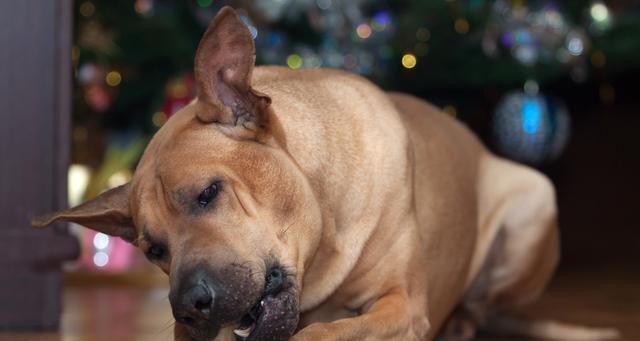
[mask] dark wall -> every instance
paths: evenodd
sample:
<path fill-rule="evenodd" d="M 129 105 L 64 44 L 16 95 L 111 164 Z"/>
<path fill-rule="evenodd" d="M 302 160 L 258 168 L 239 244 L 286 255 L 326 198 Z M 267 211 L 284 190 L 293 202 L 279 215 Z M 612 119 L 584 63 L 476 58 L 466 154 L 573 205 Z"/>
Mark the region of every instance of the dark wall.
<path fill-rule="evenodd" d="M 547 171 L 556 184 L 560 211 L 560 223 L 563 246 L 563 267 L 600 265 L 617 266 L 633 266 L 637 268 L 640 255 L 640 174 L 640 105 L 623 104 L 618 106 L 581 108 L 589 112 L 574 113 L 573 135 L 564 156 Z"/>

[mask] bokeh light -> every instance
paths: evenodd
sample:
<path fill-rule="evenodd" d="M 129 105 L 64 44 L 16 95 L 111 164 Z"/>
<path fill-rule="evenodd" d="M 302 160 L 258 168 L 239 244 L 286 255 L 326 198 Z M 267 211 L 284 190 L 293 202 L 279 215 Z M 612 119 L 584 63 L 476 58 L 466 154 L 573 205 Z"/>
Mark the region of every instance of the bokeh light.
<path fill-rule="evenodd" d="M 389 13 L 385 11 L 380 11 L 375 14 L 371 22 L 371 27 L 376 31 L 382 31 L 386 29 L 390 24 L 391 22 L 391 18 Z"/>
<path fill-rule="evenodd" d="M 84 194 L 89 182 L 91 176 L 91 172 L 88 166 L 78 164 L 74 164 L 69 167 L 68 174 L 68 186 L 68 201 L 70 205 L 74 206 L 79 204 L 82 202 Z"/>
<path fill-rule="evenodd" d="M 160 127 L 166 122 L 167 118 L 166 114 L 164 112 L 160 111 L 159 112 L 155 112 L 152 117 L 152 121 L 153 125 L 159 128 Z"/>
<path fill-rule="evenodd" d="M 96 233 L 93 239 L 93 243 L 94 247 L 98 250 L 103 250 L 107 248 L 109 244 L 109 236 L 103 233 Z"/>
<path fill-rule="evenodd" d="M 95 12 L 95 6 L 92 2 L 88 1 L 84 1 L 80 6 L 79 11 L 81 15 L 85 17 L 88 17 L 92 16 Z"/>
<path fill-rule="evenodd" d="M 590 9 L 590 13 L 593 19 L 598 22 L 603 22 L 608 20 L 609 18 L 609 11 L 605 4 L 600 2 L 597 2 L 592 5 Z"/>
<path fill-rule="evenodd" d="M 469 23 L 466 19 L 462 18 L 460 18 L 455 20 L 454 27 L 455 31 L 460 34 L 464 34 L 468 33 L 469 29 Z"/>
<path fill-rule="evenodd" d="M 109 260 L 109 256 L 106 252 L 102 251 L 99 251 L 94 254 L 93 259 L 93 263 L 98 267 L 104 267 L 108 264 Z"/>
<path fill-rule="evenodd" d="M 105 78 L 106 82 L 108 85 L 113 87 L 118 86 L 121 82 L 122 78 L 121 74 L 117 71 L 110 71 L 112 72 L 108 72 Z"/>
<path fill-rule="evenodd" d="M 417 59 L 415 55 L 409 53 L 404 55 L 403 54 L 402 61 L 401 59 L 403 67 L 408 68 L 406 69 L 411 69 L 415 67 L 417 63 Z"/>
<path fill-rule="evenodd" d="M 372 29 L 371 28 L 368 24 L 364 23 L 361 24 L 356 27 L 356 32 L 359 38 L 364 39 L 366 39 L 370 37 L 372 33 Z"/>
<path fill-rule="evenodd" d="M 145 15 L 150 13 L 153 8 L 153 0 L 136 0 L 134 6 L 135 10 L 138 14 Z"/>
<path fill-rule="evenodd" d="M 300 55 L 296 54 L 292 54 L 287 57 L 286 61 L 288 66 L 292 69 L 299 69 L 303 64 L 303 59 Z"/>

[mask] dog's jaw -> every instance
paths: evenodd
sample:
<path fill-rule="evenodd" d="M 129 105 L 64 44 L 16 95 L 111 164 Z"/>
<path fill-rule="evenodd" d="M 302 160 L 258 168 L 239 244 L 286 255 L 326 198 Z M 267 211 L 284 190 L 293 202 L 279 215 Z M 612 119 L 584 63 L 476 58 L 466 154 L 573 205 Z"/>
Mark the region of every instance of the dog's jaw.
<path fill-rule="evenodd" d="M 275 267 L 266 275 L 264 294 L 261 298 L 240 321 L 239 325 L 234 331 L 236 339 L 245 341 L 260 340 L 265 340 L 270 341 L 287 340 L 295 331 L 298 325 L 299 317 L 298 291 L 295 285 L 292 277 L 279 267 Z"/>

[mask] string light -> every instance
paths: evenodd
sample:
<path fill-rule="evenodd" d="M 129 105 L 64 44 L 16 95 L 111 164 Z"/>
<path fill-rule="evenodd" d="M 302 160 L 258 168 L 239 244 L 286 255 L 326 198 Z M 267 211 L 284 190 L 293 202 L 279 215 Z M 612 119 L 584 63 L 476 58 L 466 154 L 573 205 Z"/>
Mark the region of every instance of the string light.
<path fill-rule="evenodd" d="M 464 34 L 468 33 L 469 29 L 469 23 L 466 19 L 460 18 L 459 18 L 455 20 L 454 27 L 455 31 L 460 34 Z"/>
<path fill-rule="evenodd" d="M 134 7 L 135 11 L 139 14 L 144 15 L 149 14 L 153 8 L 153 4 L 152 0 L 136 0 Z"/>
<path fill-rule="evenodd" d="M 108 85 L 113 87 L 117 86 L 121 83 L 122 77 L 120 73 L 116 71 L 112 71 L 107 73 L 105 80 Z"/>
<path fill-rule="evenodd" d="M 80 5 L 79 11 L 81 15 L 85 17 L 89 17 L 93 15 L 95 12 L 95 6 L 92 2 L 88 1 L 86 1 Z"/>
<path fill-rule="evenodd" d="M 297 54 L 292 54 L 288 56 L 286 61 L 288 66 L 292 69 L 299 69 L 303 64 L 303 60 L 301 56 Z"/>
<path fill-rule="evenodd" d="M 569 39 L 569 41 L 567 45 L 567 49 L 568 49 L 570 54 L 574 56 L 578 56 L 583 53 L 584 48 L 584 44 L 582 40 L 577 37 L 573 37 Z"/>
<path fill-rule="evenodd" d="M 103 250 L 107 248 L 109 244 L 109 236 L 103 233 L 96 233 L 93 239 L 93 243 L 94 247 L 98 250 Z"/>
<path fill-rule="evenodd" d="M 160 127 L 166 122 L 167 118 L 165 113 L 161 111 L 154 113 L 152 117 L 152 122 L 154 125 L 155 126 L 159 128 Z"/>
<path fill-rule="evenodd" d="M 604 22 L 608 20 L 609 18 L 609 13 L 608 9 L 605 4 L 604 4 L 600 2 L 597 2 L 592 5 L 590 9 L 590 13 L 593 19 L 598 22 Z"/>
<path fill-rule="evenodd" d="M 417 59 L 416 59 L 415 55 L 409 53 L 405 54 L 404 54 L 401 61 L 404 68 L 411 69 L 415 67 L 417 63 Z"/>
<path fill-rule="evenodd" d="M 371 26 L 374 30 L 379 32 L 385 30 L 391 23 L 391 18 L 388 12 L 382 11 L 375 14 L 371 22 Z"/>
<path fill-rule="evenodd" d="M 107 253 L 103 251 L 99 251 L 94 254 L 93 259 L 94 264 L 98 267 L 103 267 L 107 265 L 109 261 L 109 257 Z"/>
<path fill-rule="evenodd" d="M 364 39 L 366 39 L 370 37 L 372 33 L 372 29 L 371 28 L 368 24 L 364 23 L 361 24 L 356 27 L 356 32 L 359 38 Z"/>

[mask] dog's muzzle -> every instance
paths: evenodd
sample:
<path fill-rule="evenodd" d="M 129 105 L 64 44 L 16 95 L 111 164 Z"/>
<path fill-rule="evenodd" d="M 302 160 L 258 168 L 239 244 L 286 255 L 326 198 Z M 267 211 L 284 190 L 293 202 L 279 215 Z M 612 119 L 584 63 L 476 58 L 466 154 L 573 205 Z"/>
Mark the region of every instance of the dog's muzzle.
<path fill-rule="evenodd" d="M 209 340 L 214 338 L 222 327 L 233 326 L 237 340 L 286 340 L 293 334 L 298 322 L 297 292 L 292 279 L 281 267 L 273 267 L 268 270 L 263 284 L 251 280 L 251 270 L 236 266 L 217 274 L 212 271 L 206 271 L 206 267 L 199 266 L 183 274 L 175 288 L 173 284 L 169 297 L 173 314 L 177 322 L 185 326 L 195 340 Z"/>

